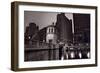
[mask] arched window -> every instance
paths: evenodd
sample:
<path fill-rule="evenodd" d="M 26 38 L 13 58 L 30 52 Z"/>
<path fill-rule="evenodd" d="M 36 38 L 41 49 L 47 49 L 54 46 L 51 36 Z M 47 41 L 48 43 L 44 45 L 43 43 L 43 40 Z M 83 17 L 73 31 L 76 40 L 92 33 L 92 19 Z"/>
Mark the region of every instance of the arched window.
<path fill-rule="evenodd" d="M 49 33 L 51 33 L 51 27 L 49 27 Z"/>
<path fill-rule="evenodd" d="M 55 32 L 55 28 L 53 26 L 53 34 Z"/>
<path fill-rule="evenodd" d="M 53 33 L 53 26 L 51 29 L 51 33 Z"/>
<path fill-rule="evenodd" d="M 47 33 L 49 33 L 49 28 L 47 28 Z"/>

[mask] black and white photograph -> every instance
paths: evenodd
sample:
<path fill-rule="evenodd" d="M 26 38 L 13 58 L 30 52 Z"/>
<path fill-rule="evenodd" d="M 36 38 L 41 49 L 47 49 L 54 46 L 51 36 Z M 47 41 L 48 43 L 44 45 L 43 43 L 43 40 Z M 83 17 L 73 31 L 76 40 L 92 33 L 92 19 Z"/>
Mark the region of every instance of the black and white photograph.
<path fill-rule="evenodd" d="M 54 60 L 67 60 L 72 59 L 70 60 L 79 59 L 90 59 L 91 57 L 90 49 L 91 51 L 90 44 L 90 14 L 74 13 L 66 13 L 60 12 L 62 13 L 52 12 L 42 12 L 28 11 L 24 11 L 24 43 L 24 47 L 25 53 L 24 57 L 24 61 L 37 61 Z"/>
<path fill-rule="evenodd" d="M 97 66 L 97 7 L 93 6 L 72 5 L 62 4 L 58 4 L 40 3 L 20 2 L 13 2 L 12 5 L 12 20 L 11 18 L 12 22 L 11 29 L 12 39 L 11 59 L 12 63 L 11 61 L 12 70 L 16 71 L 33 70 L 56 69 L 63 68 L 69 68 L 84 67 L 88 67 Z"/>

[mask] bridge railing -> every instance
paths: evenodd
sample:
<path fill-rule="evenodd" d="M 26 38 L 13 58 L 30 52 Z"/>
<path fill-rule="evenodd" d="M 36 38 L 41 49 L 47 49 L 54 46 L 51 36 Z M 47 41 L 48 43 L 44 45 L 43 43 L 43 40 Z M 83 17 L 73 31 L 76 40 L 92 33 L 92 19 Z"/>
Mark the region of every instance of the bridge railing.
<path fill-rule="evenodd" d="M 90 57 L 90 46 L 89 45 L 87 46 L 88 45 L 76 46 L 66 46 L 66 48 L 62 48 L 62 53 L 61 59 L 59 55 L 60 53 L 61 55 L 60 51 L 61 52 L 60 50 L 59 52 L 60 48 L 59 47 L 55 47 L 55 45 L 47 44 L 48 43 L 44 43 L 40 42 L 42 43 L 38 43 L 38 45 L 26 45 L 25 48 L 25 53 L 27 53 L 26 57 L 27 55 L 27 59 L 29 57 L 29 59 L 26 60 L 33 60 L 33 59 L 38 60 L 38 59 L 41 60 L 58 60 L 62 59 L 63 58 L 64 59 L 64 60 L 71 59 L 89 59 Z M 32 52 L 33 57 L 30 59 L 30 55 L 29 55 L 31 51 L 31 54 Z M 34 57 L 34 55 L 36 56 L 37 54 L 37 57 Z"/>

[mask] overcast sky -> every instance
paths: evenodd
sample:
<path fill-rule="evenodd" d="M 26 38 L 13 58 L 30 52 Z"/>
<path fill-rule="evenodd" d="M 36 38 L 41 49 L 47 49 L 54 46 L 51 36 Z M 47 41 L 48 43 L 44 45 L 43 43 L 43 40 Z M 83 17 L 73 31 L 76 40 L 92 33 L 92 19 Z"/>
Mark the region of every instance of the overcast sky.
<path fill-rule="evenodd" d="M 52 24 L 54 22 L 55 23 L 57 18 L 57 14 L 58 14 L 60 13 L 50 12 L 40 12 L 28 11 L 24 11 L 24 21 L 25 27 L 30 25 L 28 24 L 32 22 L 37 23 L 35 24 L 39 26 L 39 29 L 43 29 L 42 28 Z M 71 13 L 67 13 L 65 14 L 68 19 L 72 19 L 73 22 L 73 14 Z"/>

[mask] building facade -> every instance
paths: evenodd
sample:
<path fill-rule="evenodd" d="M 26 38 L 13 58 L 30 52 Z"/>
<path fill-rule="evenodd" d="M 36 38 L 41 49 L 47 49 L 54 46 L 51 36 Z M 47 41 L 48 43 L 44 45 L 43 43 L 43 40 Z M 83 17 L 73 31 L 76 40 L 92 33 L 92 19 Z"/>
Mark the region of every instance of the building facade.
<path fill-rule="evenodd" d="M 54 23 L 51 24 L 53 25 L 48 26 L 46 32 L 46 43 L 49 43 L 56 44 L 57 40 L 56 28 L 55 27 Z"/>
<path fill-rule="evenodd" d="M 60 13 L 62 14 L 58 14 L 57 17 L 56 28 L 58 32 L 57 34 L 58 38 L 56 38 L 60 41 L 65 42 L 71 41 L 72 43 L 73 39 L 72 28 L 72 21 L 67 18 L 64 13 Z"/>

